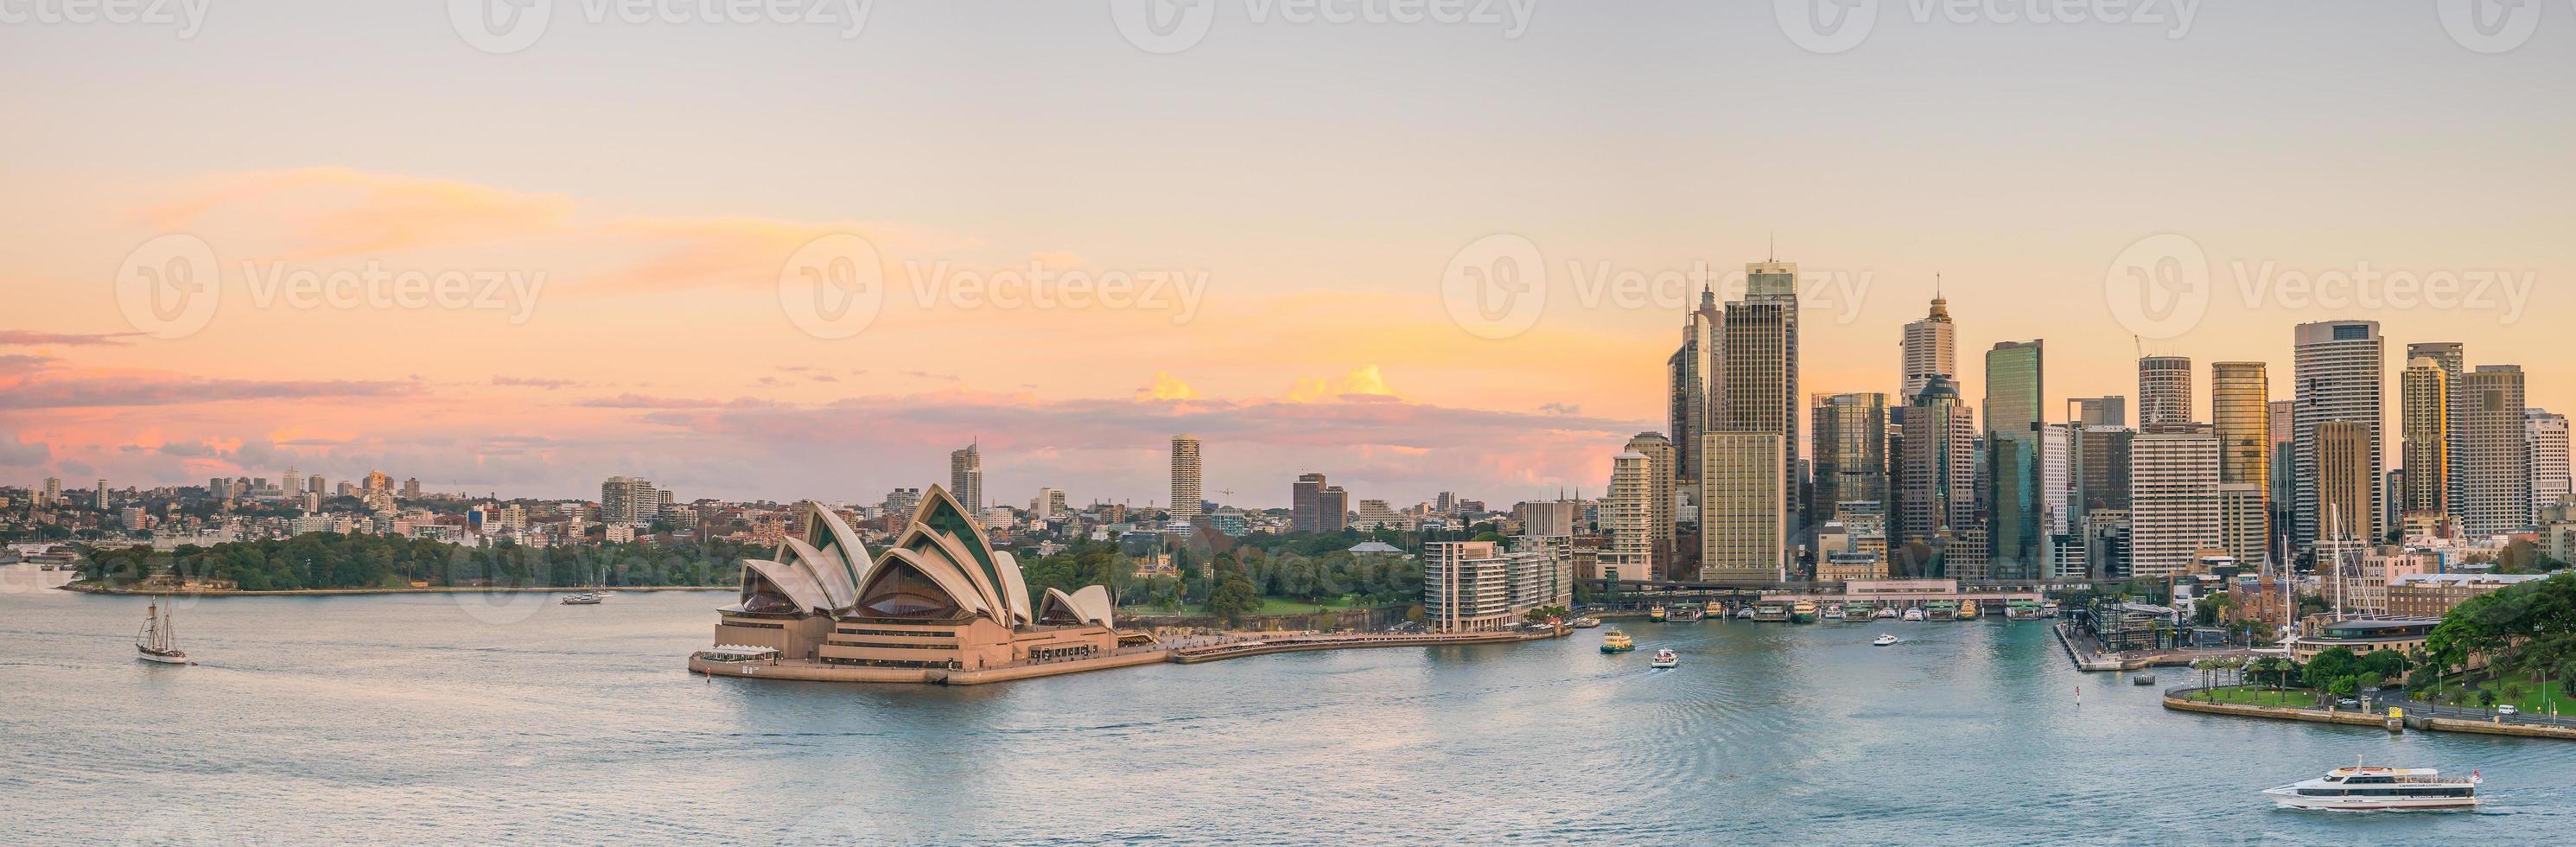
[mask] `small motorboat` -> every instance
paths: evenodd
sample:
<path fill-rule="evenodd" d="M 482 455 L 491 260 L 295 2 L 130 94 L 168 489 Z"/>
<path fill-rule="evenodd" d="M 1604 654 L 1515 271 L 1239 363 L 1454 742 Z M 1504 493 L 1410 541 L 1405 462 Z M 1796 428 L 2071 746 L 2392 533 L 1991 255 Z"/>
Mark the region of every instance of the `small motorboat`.
<path fill-rule="evenodd" d="M 1896 636 L 1891 634 L 1881 634 L 1871 642 L 1873 646 L 1882 647 L 1890 646 L 1899 643 L 1900 639 Z"/>
<path fill-rule="evenodd" d="M 1650 667 L 1662 669 L 1674 668 L 1678 666 L 1678 655 L 1673 650 L 1666 648 L 1657 651 L 1650 663 Z"/>
<path fill-rule="evenodd" d="M 586 592 L 567 595 L 560 600 L 563 605 L 595 605 L 602 603 L 602 598 L 599 594 Z"/>

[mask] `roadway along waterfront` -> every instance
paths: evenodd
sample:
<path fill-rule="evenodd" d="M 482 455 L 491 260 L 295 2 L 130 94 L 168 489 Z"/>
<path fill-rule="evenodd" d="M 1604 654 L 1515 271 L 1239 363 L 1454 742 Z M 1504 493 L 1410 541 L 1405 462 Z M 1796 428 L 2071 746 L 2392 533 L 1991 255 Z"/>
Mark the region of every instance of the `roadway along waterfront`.
<path fill-rule="evenodd" d="M 2044 622 L 1812 624 L 1617 622 L 1639 640 L 1638 653 L 1598 654 L 1599 629 L 1532 643 L 1289 653 L 1196 665 L 1162 664 L 985 686 L 858 685 L 705 678 L 674 660 L 706 645 L 718 593 L 616 594 L 599 606 L 559 606 L 545 595 L 411 595 L 179 599 L 178 633 L 199 667 L 145 666 L 131 657 L 145 599 L 37 590 L 17 578 L 0 583 L 0 814 L 13 843 L 302 843 L 316 841 L 775 843 L 1080 843 L 1221 838 L 1240 843 L 1466 843 L 1526 833 L 1533 843 L 1926 842 L 1954 845 L 2042 843 L 2576 843 L 2576 758 L 2567 742 L 2261 720 L 2165 711 L 2161 692 L 2197 675 L 2161 668 L 2157 687 L 2074 670 Z M 2255 792 L 2351 763 L 2357 754 L 2377 763 L 2483 770 L 2491 805 L 2482 813 L 2361 816 L 2278 811 Z M 1648 655 L 1666 645 L 1682 652 L 1680 669 L 1649 671 Z M 1892 648 L 1867 645 L 1881 631 L 1908 639 Z"/>

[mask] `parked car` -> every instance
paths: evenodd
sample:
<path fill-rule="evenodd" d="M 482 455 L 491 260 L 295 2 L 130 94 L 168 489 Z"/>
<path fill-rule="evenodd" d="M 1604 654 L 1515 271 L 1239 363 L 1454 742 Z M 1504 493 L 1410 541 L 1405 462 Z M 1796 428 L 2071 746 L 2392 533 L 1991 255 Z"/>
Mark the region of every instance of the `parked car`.
<path fill-rule="evenodd" d="M 2497 714 L 2509 716 L 2518 714 L 2518 707 L 2511 705 L 2501 705 L 2497 707 Z"/>

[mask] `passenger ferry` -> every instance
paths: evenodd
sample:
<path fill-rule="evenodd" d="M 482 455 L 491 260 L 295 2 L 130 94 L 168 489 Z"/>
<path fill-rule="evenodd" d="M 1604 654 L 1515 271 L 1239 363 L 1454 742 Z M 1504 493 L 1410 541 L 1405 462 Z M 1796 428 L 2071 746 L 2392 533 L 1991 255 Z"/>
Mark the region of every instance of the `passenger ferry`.
<path fill-rule="evenodd" d="M 1633 639 L 1614 625 L 1605 632 L 1600 649 L 1601 653 L 1622 653 L 1632 651 L 1636 648 Z"/>
<path fill-rule="evenodd" d="M 1844 619 L 1844 612 L 1841 605 L 1830 603 L 1820 604 L 1820 615 L 1822 619 L 1839 621 Z"/>
<path fill-rule="evenodd" d="M 1693 623 L 1701 621 L 1705 614 L 1701 606 L 1691 604 L 1676 604 L 1669 610 L 1666 621 L 1673 623 Z"/>
<path fill-rule="evenodd" d="M 1590 629 L 1600 627 L 1602 623 L 1600 619 L 1586 616 L 1588 617 L 1577 617 L 1571 622 L 1570 627 L 1578 629 Z"/>
<path fill-rule="evenodd" d="M 2039 614 L 2043 618 L 2056 618 L 2060 616 L 2061 607 L 2058 602 L 2053 600 L 2042 602 Z"/>
<path fill-rule="evenodd" d="M 1745 606 L 1740 608 L 1736 611 L 1735 618 L 1743 620 L 1751 620 L 1756 619 L 1757 613 L 1754 607 L 1750 606 Z"/>
<path fill-rule="evenodd" d="M 1880 607 L 1876 613 L 1876 618 L 1881 619 L 1897 619 L 1900 615 L 1899 611 L 1895 606 Z"/>
<path fill-rule="evenodd" d="M 1678 655 L 1672 650 L 1667 648 L 1658 650 L 1649 664 L 1652 668 L 1666 669 L 1678 667 Z"/>
<path fill-rule="evenodd" d="M 1902 613 L 1902 620 L 1912 622 L 1920 622 L 1926 620 L 1926 613 L 1922 607 L 1908 607 Z"/>
<path fill-rule="evenodd" d="M 1952 601 L 1937 600 L 1926 603 L 1924 619 L 1930 621 L 1955 621 L 1959 619 L 1959 609 L 1958 604 Z"/>
<path fill-rule="evenodd" d="M 1797 623 L 1815 623 L 1818 619 L 1818 609 L 1817 604 L 1810 600 L 1798 600 L 1791 606 L 1790 621 Z"/>
<path fill-rule="evenodd" d="M 1874 618 L 1879 611 L 1874 604 L 1868 601 L 1848 601 L 1841 605 L 1840 618 L 1847 622 L 1865 622 Z"/>
<path fill-rule="evenodd" d="M 1649 613 L 1649 620 L 1653 622 L 1665 622 L 1668 618 L 1668 613 L 1665 606 L 1658 604 L 1650 608 Z"/>
<path fill-rule="evenodd" d="M 2006 620 L 2028 620 L 2037 619 L 2042 616 L 2042 604 L 2036 601 L 2024 600 L 2012 600 L 2006 602 L 2004 608 Z"/>
<path fill-rule="evenodd" d="M 1758 622 L 1785 622 L 1790 620 L 1790 608 L 1787 604 L 1778 602 L 1761 602 L 1754 605 L 1752 619 Z"/>
<path fill-rule="evenodd" d="M 2326 776 L 2265 790 L 2281 807 L 2313 810 L 2354 811 L 2468 809 L 2480 804 L 2474 793 L 2483 779 L 2475 770 L 2469 778 L 2441 778 L 2437 769 L 2423 768 L 2364 767 L 2357 762 L 2355 766 L 2333 769 Z"/>
<path fill-rule="evenodd" d="M 1957 619 L 1971 621 L 1980 619 L 1982 612 L 1976 600 L 1970 599 L 1961 601 L 1957 610 Z"/>

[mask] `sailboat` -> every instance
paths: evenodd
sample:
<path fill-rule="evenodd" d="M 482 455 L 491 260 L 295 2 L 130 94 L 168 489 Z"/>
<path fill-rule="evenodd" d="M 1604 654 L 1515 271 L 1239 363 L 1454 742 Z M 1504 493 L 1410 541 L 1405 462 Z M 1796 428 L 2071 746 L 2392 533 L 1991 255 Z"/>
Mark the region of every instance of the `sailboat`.
<path fill-rule="evenodd" d="M 147 618 L 138 636 L 136 646 L 141 660 L 158 663 L 182 665 L 192 664 L 185 653 L 175 647 L 175 633 L 171 616 L 163 612 L 161 604 L 166 597 L 147 606 Z"/>

